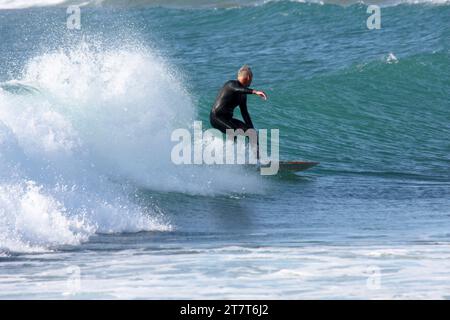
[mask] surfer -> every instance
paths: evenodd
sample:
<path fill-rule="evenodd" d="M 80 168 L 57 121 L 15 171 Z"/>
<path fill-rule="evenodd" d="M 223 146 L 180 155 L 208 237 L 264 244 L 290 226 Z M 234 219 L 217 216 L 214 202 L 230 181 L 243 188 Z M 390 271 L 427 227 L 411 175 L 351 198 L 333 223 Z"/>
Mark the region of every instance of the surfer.
<path fill-rule="evenodd" d="M 267 100 L 267 96 L 265 92 L 249 88 L 252 81 L 253 75 L 251 69 L 248 65 L 244 65 L 239 70 L 237 76 L 237 80 L 230 80 L 225 83 L 217 96 L 212 108 L 210 115 L 210 121 L 212 126 L 225 134 L 227 129 L 232 129 L 234 130 L 241 129 L 245 132 L 249 129 L 255 129 L 247 108 L 247 94 L 255 94 L 261 97 L 262 99 Z M 234 109 L 239 105 L 243 121 L 233 118 Z"/>

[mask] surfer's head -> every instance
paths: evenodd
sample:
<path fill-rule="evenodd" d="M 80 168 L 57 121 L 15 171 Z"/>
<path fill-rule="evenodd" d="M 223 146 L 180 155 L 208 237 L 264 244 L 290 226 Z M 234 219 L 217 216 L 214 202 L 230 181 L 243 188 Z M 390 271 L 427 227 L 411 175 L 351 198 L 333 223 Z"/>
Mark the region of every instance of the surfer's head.
<path fill-rule="evenodd" d="M 247 65 L 243 65 L 239 70 L 237 76 L 238 81 L 245 87 L 251 86 L 250 85 L 252 81 L 253 75 L 251 68 Z"/>

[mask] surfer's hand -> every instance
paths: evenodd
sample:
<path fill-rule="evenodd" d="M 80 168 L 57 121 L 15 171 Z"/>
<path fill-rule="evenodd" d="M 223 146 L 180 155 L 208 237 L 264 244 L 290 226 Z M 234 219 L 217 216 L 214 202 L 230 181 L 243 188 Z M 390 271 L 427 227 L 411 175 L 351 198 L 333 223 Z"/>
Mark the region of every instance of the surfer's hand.
<path fill-rule="evenodd" d="M 255 94 L 262 98 L 262 99 L 267 100 L 267 96 L 265 92 L 261 91 L 259 91 L 255 90 L 254 93 Z"/>

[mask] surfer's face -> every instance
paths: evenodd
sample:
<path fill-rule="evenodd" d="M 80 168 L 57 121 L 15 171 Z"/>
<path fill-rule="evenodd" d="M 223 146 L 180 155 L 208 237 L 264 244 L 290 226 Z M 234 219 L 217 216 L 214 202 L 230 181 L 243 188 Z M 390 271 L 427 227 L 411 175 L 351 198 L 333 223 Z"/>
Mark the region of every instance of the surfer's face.
<path fill-rule="evenodd" d="M 247 87 L 250 86 L 252 81 L 252 77 L 248 76 L 244 77 L 239 77 L 239 80 L 243 86 Z"/>

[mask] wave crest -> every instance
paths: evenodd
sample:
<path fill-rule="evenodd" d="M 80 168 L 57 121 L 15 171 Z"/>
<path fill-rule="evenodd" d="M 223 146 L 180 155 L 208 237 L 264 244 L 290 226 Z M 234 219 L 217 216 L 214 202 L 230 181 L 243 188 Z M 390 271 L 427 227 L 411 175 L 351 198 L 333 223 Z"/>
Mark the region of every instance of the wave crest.
<path fill-rule="evenodd" d="M 89 6 L 157 6 L 177 8 L 233 8 L 257 6 L 268 3 L 279 2 L 313 3 L 322 4 L 345 5 L 360 4 L 376 4 L 384 6 L 393 6 L 403 4 L 419 4 L 446 5 L 450 4 L 450 0 L 374 0 L 370 1 L 352 0 L 261 0 L 230 0 L 226 1 L 220 0 L 188 0 L 190 1 L 178 0 L 37 0 L 18 0 L 14 1 L 8 0 L 0 0 L 0 9 L 22 9 L 36 7 L 46 7 L 57 6 L 66 7 L 70 5 Z"/>

